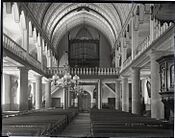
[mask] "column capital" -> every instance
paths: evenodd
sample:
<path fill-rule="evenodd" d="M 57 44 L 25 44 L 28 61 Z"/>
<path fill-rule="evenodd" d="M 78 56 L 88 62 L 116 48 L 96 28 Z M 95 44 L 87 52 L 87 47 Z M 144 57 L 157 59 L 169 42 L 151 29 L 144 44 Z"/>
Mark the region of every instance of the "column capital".
<path fill-rule="evenodd" d="M 39 79 L 43 77 L 44 76 L 37 74 L 39 75 L 34 75 L 34 77 Z"/>
<path fill-rule="evenodd" d="M 25 67 L 17 67 L 17 69 L 19 69 L 21 71 L 29 71 L 31 69 L 28 67 L 23 66 Z"/>

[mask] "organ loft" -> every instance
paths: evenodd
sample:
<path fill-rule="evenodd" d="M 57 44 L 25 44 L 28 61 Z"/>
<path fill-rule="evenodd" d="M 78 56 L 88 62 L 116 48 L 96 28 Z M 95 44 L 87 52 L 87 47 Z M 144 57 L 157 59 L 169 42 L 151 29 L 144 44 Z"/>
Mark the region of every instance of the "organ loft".
<path fill-rule="evenodd" d="M 2 129 L 1 136 L 37 136 L 80 137 L 170 137 L 174 137 L 174 58 L 175 36 L 175 4 L 170 2 L 164 3 L 123 2 L 104 3 L 104 1 L 99 1 L 95 3 L 73 3 L 47 2 L 43 1 L 37 2 L 12 2 L 2 2 L 2 29 L 1 33 L 2 39 L 1 59 L 2 63 L 1 86 L 1 101 Z"/>

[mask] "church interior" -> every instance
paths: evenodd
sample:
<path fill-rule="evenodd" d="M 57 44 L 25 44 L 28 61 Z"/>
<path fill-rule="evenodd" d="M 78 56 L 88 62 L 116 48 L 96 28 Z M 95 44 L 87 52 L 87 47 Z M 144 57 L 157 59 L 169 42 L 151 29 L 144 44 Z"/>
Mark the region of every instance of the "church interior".
<path fill-rule="evenodd" d="M 140 2 L 108 3 L 81 3 L 37 2 L 2 2 L 2 47 L 1 51 L 2 55 L 1 94 L 2 136 L 44 136 L 48 137 L 52 136 L 67 137 L 174 137 L 174 64 L 175 30 L 175 4 L 170 2 L 164 3 L 144 3 Z"/>

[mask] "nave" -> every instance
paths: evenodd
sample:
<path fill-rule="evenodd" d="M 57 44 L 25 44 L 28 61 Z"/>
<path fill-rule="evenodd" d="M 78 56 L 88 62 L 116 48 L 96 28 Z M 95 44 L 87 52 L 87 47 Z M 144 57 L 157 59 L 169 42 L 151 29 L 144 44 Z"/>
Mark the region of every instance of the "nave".
<path fill-rule="evenodd" d="M 136 137 L 134 136 L 145 137 L 173 137 L 173 126 L 165 122 L 147 117 L 117 110 L 109 109 L 103 109 L 99 110 L 94 108 L 88 114 L 87 112 L 83 113 L 74 108 L 65 110 L 59 109 L 51 109 L 34 111 L 19 113 L 10 113 L 8 112 L 3 114 L 2 125 L 3 125 L 2 130 L 2 135 L 5 136 L 50 136 L 73 137 L 127 137 L 131 136 Z"/>
<path fill-rule="evenodd" d="M 48 2 L 44 1 L 39 3 L 31 2 L 3 2 L 3 27 L 3 52 L 2 56 L 3 66 L 1 75 L 1 100 L 3 136 L 56 136 L 61 137 L 68 136 L 116 137 L 129 136 L 138 137 L 173 137 L 174 115 L 174 93 L 175 89 L 174 72 L 175 22 L 175 4 L 169 3 L 165 4 L 147 3 L 142 2 L 138 3 L 133 2 L 129 3 L 70 3 Z"/>
<path fill-rule="evenodd" d="M 88 137 L 92 136 L 91 131 L 90 113 L 79 113 L 74 119 L 66 128 L 61 134 L 61 136 L 72 137 L 70 136 L 75 137 Z"/>

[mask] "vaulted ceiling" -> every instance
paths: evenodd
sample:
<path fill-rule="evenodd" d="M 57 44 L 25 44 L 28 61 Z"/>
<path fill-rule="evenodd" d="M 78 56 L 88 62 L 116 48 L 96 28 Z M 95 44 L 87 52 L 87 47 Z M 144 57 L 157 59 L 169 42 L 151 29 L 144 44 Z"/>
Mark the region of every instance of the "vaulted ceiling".
<path fill-rule="evenodd" d="M 54 46 L 56 47 L 64 34 L 72 28 L 81 24 L 87 24 L 96 28 L 104 34 L 107 38 L 112 46 L 113 46 L 118 35 L 130 11 L 132 7 L 132 4 L 114 3 L 28 3 L 27 5 L 39 24 L 50 39 Z"/>

